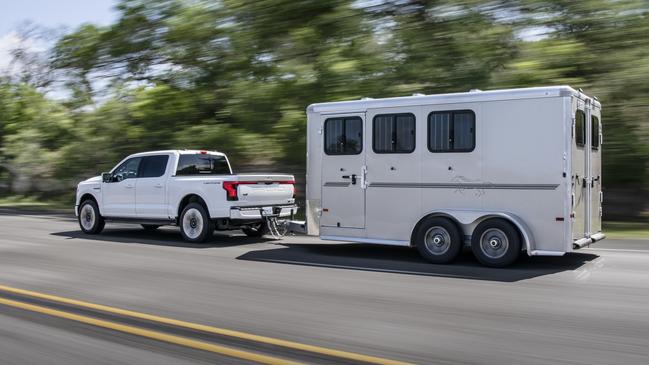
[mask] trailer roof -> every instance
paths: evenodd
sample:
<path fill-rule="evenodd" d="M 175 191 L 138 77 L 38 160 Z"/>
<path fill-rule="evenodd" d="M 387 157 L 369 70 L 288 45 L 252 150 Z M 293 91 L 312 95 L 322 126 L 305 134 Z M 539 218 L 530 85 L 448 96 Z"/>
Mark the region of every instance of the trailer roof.
<path fill-rule="evenodd" d="M 391 107 L 457 103 L 491 101 L 519 99 L 528 99 L 567 96 L 577 96 L 585 99 L 589 98 L 585 94 L 570 87 L 571 86 L 557 86 L 493 90 L 486 91 L 474 90 L 468 92 L 426 95 L 416 95 L 411 96 L 376 99 L 366 98 L 359 100 L 335 102 L 317 103 L 309 105 L 307 109 L 307 113 L 314 112 L 318 113 L 349 112 L 361 112 L 371 108 L 387 108 Z M 600 102 L 594 101 L 598 107 Z"/>

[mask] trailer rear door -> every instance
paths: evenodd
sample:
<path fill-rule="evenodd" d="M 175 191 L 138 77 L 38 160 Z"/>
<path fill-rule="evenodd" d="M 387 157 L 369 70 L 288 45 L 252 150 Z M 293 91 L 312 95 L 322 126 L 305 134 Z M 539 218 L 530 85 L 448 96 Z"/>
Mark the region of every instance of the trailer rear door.
<path fill-rule="evenodd" d="M 572 146 L 572 177 L 572 228 L 573 242 L 588 236 L 588 220 L 590 213 L 589 208 L 590 202 L 588 182 L 588 163 L 590 156 L 590 152 L 588 146 L 588 129 L 586 103 L 582 100 L 578 98 L 573 98 Z"/>
<path fill-rule="evenodd" d="M 572 204 L 573 208 L 572 215 L 573 219 L 572 223 L 573 241 L 589 237 L 594 234 L 601 231 L 601 219 L 602 211 L 601 207 L 602 197 L 601 148 L 601 109 L 593 104 L 591 99 L 584 99 L 574 98 L 573 105 L 574 115 L 573 119 L 572 146 Z"/>

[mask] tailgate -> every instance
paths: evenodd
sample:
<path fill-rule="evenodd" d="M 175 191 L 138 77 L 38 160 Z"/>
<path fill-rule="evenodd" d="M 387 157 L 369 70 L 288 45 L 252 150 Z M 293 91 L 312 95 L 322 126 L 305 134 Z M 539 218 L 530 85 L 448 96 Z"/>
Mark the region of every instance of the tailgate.
<path fill-rule="evenodd" d="M 285 204 L 294 202 L 295 182 L 294 177 L 290 175 L 240 175 L 236 178 L 238 183 L 237 190 L 238 200 L 246 205 L 264 205 Z"/>

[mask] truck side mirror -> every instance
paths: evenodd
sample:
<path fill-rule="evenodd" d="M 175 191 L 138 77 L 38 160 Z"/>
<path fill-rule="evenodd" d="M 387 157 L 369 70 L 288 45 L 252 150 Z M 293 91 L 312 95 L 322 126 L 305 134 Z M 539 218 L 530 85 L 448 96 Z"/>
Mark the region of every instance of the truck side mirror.
<path fill-rule="evenodd" d="M 105 183 L 110 183 L 112 180 L 112 174 L 109 172 L 105 172 L 101 174 L 102 178 L 102 181 Z"/>

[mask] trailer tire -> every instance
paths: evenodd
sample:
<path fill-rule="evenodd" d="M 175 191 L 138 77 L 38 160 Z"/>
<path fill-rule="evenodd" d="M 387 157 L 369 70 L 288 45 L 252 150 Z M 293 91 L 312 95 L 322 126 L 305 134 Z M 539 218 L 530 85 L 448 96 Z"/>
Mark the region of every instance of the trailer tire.
<path fill-rule="evenodd" d="M 521 251 L 521 241 L 519 232 L 513 224 L 504 219 L 496 218 L 492 218 L 482 222 L 477 226 L 472 235 L 471 243 L 472 251 L 479 262 L 486 266 L 493 267 L 504 267 L 510 265 L 516 261 Z"/>
<path fill-rule="evenodd" d="M 261 222 L 257 228 L 250 227 L 242 228 L 243 233 L 250 237 L 258 238 L 263 236 L 268 233 L 268 226 L 264 223 L 266 222 Z"/>
<path fill-rule="evenodd" d="M 78 217 L 79 225 L 82 231 L 87 234 L 99 234 L 103 230 L 105 225 L 105 221 L 101 215 L 100 215 L 98 207 L 96 202 L 92 199 L 88 199 L 83 201 L 79 207 L 79 212 Z"/>
<path fill-rule="evenodd" d="M 182 212 L 179 220 L 179 224 L 182 236 L 185 241 L 196 243 L 204 242 L 211 237 L 215 229 L 214 224 L 211 220 L 204 206 L 196 202 L 192 202 L 185 206 Z"/>
<path fill-rule="evenodd" d="M 454 222 L 447 218 L 441 217 L 429 217 L 420 223 L 414 236 L 414 243 L 422 257 L 428 261 L 435 264 L 444 264 L 452 262 L 460 253 L 463 245 L 460 232 Z"/>

